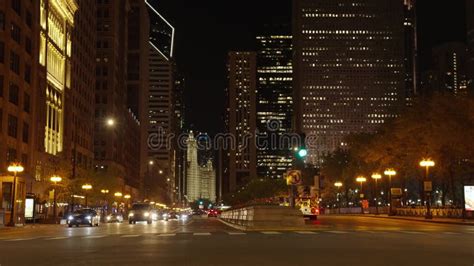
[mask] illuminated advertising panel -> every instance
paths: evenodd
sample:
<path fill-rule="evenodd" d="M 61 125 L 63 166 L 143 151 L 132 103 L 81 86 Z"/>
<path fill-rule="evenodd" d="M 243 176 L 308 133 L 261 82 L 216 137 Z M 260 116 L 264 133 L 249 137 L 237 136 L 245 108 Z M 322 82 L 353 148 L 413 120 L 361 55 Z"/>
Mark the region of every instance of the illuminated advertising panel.
<path fill-rule="evenodd" d="M 474 186 L 464 186 L 465 205 L 465 210 L 468 211 L 474 211 Z"/>

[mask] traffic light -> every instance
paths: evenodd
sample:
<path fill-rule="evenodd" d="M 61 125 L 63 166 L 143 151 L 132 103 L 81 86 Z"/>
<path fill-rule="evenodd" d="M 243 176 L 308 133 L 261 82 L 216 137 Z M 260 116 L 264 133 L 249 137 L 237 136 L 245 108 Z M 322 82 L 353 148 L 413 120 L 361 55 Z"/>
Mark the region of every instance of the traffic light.
<path fill-rule="evenodd" d="M 203 205 L 203 201 L 199 201 L 199 204 L 202 205 Z"/>
<path fill-rule="evenodd" d="M 306 157 L 308 153 L 306 149 L 304 148 L 300 148 L 297 153 L 298 157 L 300 158 L 304 158 Z"/>

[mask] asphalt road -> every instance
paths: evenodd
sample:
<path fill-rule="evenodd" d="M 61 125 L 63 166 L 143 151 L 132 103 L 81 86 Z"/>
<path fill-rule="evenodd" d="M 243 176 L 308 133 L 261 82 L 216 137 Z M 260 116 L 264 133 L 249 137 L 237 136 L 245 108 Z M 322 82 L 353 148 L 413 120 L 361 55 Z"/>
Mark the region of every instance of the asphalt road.
<path fill-rule="evenodd" d="M 102 224 L 97 228 L 69 228 L 62 226 L 45 226 L 21 228 L 0 229 L 0 266 L 19 265 L 155 265 L 288 265 L 418 265 L 474 265 L 474 226 L 463 226 L 404 221 L 364 217 L 334 217 L 323 217 L 319 220 L 308 224 L 305 231 L 264 231 L 242 232 L 224 225 L 215 218 L 203 219 L 193 219 L 186 222 L 177 221 L 157 222 L 151 225 L 143 224 L 132 225 L 126 224 Z"/>

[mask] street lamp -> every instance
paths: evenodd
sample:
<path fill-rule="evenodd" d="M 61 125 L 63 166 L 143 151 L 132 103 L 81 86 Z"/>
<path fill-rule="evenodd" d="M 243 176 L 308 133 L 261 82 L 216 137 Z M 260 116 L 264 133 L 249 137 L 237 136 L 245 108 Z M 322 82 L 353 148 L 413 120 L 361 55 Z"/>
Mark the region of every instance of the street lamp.
<path fill-rule="evenodd" d="M 109 192 L 109 190 L 107 189 L 101 189 L 101 191 L 100 191 L 103 195 L 103 199 L 104 203 L 103 208 L 103 213 L 104 217 L 106 215 L 105 210 L 106 205 L 109 205 L 105 203 L 107 202 L 106 197 L 106 196 Z"/>
<path fill-rule="evenodd" d="M 7 170 L 8 172 L 12 172 L 14 174 L 14 178 L 13 182 L 12 191 L 11 212 L 9 225 L 12 226 L 14 226 L 15 203 L 16 199 L 16 188 L 17 178 L 17 174 L 22 172 L 24 171 L 24 167 L 20 164 L 19 163 L 15 163 L 9 166 L 8 166 Z"/>
<path fill-rule="evenodd" d="M 337 189 L 336 196 L 337 201 L 339 210 L 338 211 L 339 215 L 340 214 L 341 202 L 340 204 L 339 197 L 339 189 L 343 186 L 342 182 L 335 182 L 334 185 L 336 188 Z"/>
<path fill-rule="evenodd" d="M 125 199 L 129 200 L 131 197 L 132 196 L 128 194 L 124 196 Z"/>
<path fill-rule="evenodd" d="M 88 184 L 84 184 L 83 186 L 82 184 L 82 189 L 85 190 L 85 205 L 87 209 L 88 206 L 88 191 L 92 189 L 92 185 Z"/>
<path fill-rule="evenodd" d="M 118 197 L 122 197 L 123 196 L 121 192 L 117 192 L 113 194 L 115 195 L 113 196 Z"/>
<path fill-rule="evenodd" d="M 383 177 L 379 174 L 377 173 L 373 173 L 371 177 L 375 180 L 375 199 L 376 211 L 376 215 L 380 214 L 379 213 L 378 206 L 378 180 L 382 178 Z"/>
<path fill-rule="evenodd" d="M 52 181 L 54 185 L 53 192 L 53 215 L 54 221 L 56 224 L 57 212 L 57 193 L 56 189 L 57 183 L 62 181 L 62 178 L 59 176 L 52 176 L 50 179 L 51 183 Z"/>
<path fill-rule="evenodd" d="M 150 160 L 149 163 L 149 165 L 154 165 L 154 161 Z"/>
<path fill-rule="evenodd" d="M 433 160 L 429 159 L 423 159 L 419 164 L 420 166 L 425 168 L 425 177 L 424 188 L 426 204 L 427 211 L 426 212 L 425 218 L 428 219 L 432 219 L 431 210 L 431 202 L 430 198 L 431 186 L 431 182 L 427 180 L 429 180 L 429 168 L 435 166 L 435 162 Z"/>
<path fill-rule="evenodd" d="M 106 125 L 109 127 L 114 127 L 116 122 L 115 123 L 115 119 L 111 118 L 108 118 L 106 122 Z"/>
<path fill-rule="evenodd" d="M 163 170 L 159 170 L 159 174 L 163 174 Z"/>
<path fill-rule="evenodd" d="M 384 170 L 384 174 L 388 176 L 389 178 L 389 189 L 388 193 L 389 203 L 389 215 L 393 215 L 392 202 L 392 195 L 391 191 L 392 185 L 391 180 L 393 175 L 394 177 L 397 174 L 395 170 L 391 168 Z"/>
<path fill-rule="evenodd" d="M 360 183 L 361 191 L 360 197 L 361 199 L 361 211 L 362 215 L 364 213 L 363 210 L 363 206 L 362 201 L 364 197 L 363 188 L 363 183 L 367 181 L 366 177 L 360 176 L 356 178 L 356 181 Z"/>

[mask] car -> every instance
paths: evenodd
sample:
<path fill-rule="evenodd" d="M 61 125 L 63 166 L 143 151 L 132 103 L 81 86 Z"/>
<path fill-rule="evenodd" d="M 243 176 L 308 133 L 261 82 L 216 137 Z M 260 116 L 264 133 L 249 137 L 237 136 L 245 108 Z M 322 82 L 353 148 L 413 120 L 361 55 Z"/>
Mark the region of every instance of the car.
<path fill-rule="evenodd" d="M 208 217 L 218 217 L 219 212 L 217 211 L 218 210 L 212 209 L 208 211 Z"/>
<path fill-rule="evenodd" d="M 95 226 L 99 226 L 100 218 L 100 217 L 96 211 L 92 209 L 81 209 L 74 212 L 70 215 L 68 217 L 67 221 L 68 227 L 71 227 L 75 225 L 77 228 L 81 225 Z"/>
<path fill-rule="evenodd" d="M 162 216 L 163 220 L 167 221 L 170 220 L 174 219 L 178 219 L 178 217 L 176 213 L 174 212 L 164 212 Z"/>
<path fill-rule="evenodd" d="M 106 218 L 106 222 L 109 223 L 122 223 L 124 219 L 123 218 L 122 214 L 118 213 L 113 213 L 109 215 Z"/>
<path fill-rule="evenodd" d="M 136 222 L 145 221 L 148 223 L 146 224 L 152 224 L 153 216 L 152 214 L 153 210 L 149 204 L 147 203 L 136 203 L 138 204 L 133 204 L 132 207 L 129 212 L 128 217 L 129 224 L 136 224 Z"/>

